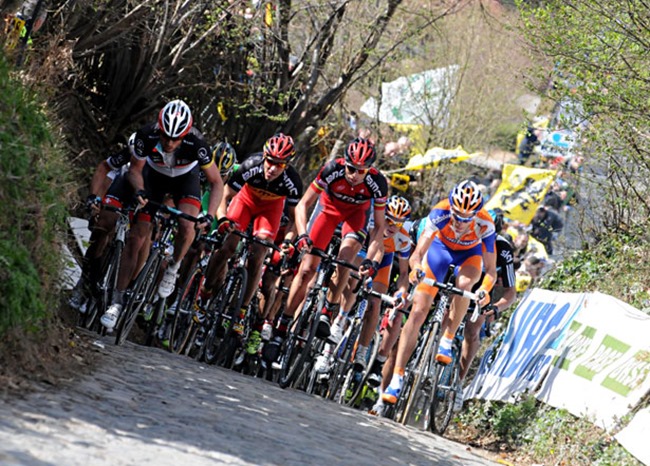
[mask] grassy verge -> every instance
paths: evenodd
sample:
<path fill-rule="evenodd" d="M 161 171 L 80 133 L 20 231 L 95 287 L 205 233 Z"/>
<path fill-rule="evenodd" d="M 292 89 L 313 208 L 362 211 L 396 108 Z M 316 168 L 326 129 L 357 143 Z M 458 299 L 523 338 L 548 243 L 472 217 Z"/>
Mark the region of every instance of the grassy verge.
<path fill-rule="evenodd" d="M 56 150 L 44 111 L 36 96 L 11 77 L 10 68 L 4 57 L 0 57 L 0 149 L 0 197 L 4 213 L 0 217 L 0 316 L 0 334 L 14 327 L 28 328 L 36 326 L 47 317 L 56 295 L 54 291 L 60 266 L 60 252 L 55 243 L 64 224 L 67 207 L 62 187 L 66 185 L 66 168 L 61 154 Z"/>
<path fill-rule="evenodd" d="M 592 424 L 588 419 L 578 418 L 566 411 L 555 409 L 537 401 L 534 397 L 527 397 L 514 404 L 473 400 L 466 405 L 466 409 L 454 420 L 446 436 L 462 442 L 472 444 L 500 454 L 505 464 L 527 465 L 531 464 L 558 465 L 600 465 L 637 466 L 642 464 L 615 441 L 612 435 Z M 573 292 L 599 291 L 615 296 L 648 313 L 650 309 L 650 250 L 645 232 L 631 230 L 626 233 L 618 233 L 602 238 L 592 246 L 575 254 L 561 263 L 543 279 L 539 287 L 556 291 Z M 649 394 L 635 409 L 648 406 L 650 398 Z M 630 420 L 622 419 L 622 427 Z"/>

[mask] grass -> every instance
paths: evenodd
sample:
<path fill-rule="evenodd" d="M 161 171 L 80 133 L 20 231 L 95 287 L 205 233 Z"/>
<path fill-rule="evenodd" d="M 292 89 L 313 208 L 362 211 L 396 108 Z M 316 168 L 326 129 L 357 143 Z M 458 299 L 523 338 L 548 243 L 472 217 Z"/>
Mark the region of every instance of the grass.
<path fill-rule="evenodd" d="M 35 330 L 50 317 L 58 296 L 56 287 L 60 265 L 60 252 L 57 242 L 64 225 L 67 206 L 62 188 L 67 182 L 67 169 L 61 153 L 55 146 L 45 112 L 36 95 L 12 77 L 10 65 L 0 55 L 0 149 L 0 192 L 4 213 L 0 219 L 0 335 L 17 327 Z"/>

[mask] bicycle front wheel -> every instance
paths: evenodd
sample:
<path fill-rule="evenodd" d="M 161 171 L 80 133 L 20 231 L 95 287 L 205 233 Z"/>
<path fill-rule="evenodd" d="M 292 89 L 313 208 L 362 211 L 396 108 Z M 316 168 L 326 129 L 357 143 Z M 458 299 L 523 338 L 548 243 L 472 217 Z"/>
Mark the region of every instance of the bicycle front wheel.
<path fill-rule="evenodd" d="M 155 287 L 158 273 L 160 267 L 161 259 L 159 251 L 155 250 L 150 253 L 150 255 L 145 265 L 137 277 L 133 286 L 129 297 L 118 322 L 115 344 L 120 346 L 126 340 L 136 320 L 138 314 L 144 305 L 151 301 L 156 291 Z"/>
<path fill-rule="evenodd" d="M 431 400 L 429 417 L 431 422 L 429 427 L 431 431 L 439 435 L 443 435 L 453 415 L 453 410 L 456 394 L 455 388 L 460 382 L 460 355 L 457 349 L 454 349 L 452 362 L 447 365 L 436 364 L 433 378 L 434 382 Z"/>
<path fill-rule="evenodd" d="M 313 298 L 308 298 L 308 301 L 300 314 L 298 321 L 295 326 L 290 332 L 282 347 L 282 364 L 278 381 L 280 388 L 286 388 L 294 382 L 306 361 L 311 349 L 318 325 L 318 319 L 314 317 L 316 315 L 314 302 Z"/>

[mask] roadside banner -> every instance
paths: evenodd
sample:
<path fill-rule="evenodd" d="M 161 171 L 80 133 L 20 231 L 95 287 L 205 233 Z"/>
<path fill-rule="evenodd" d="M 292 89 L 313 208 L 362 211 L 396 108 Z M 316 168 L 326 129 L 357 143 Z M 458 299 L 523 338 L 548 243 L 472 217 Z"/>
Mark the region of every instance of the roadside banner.
<path fill-rule="evenodd" d="M 611 296 L 599 293 L 589 293 L 580 311 L 570 325 L 566 338 L 560 343 L 548 374 L 537 396 L 542 401 L 552 406 L 566 409 L 574 415 L 590 418 L 594 423 L 609 431 L 617 426 L 617 421 L 630 411 L 650 389 L 650 316 Z"/>
<path fill-rule="evenodd" d="M 629 452 L 644 464 L 650 466 L 650 449 L 648 446 L 648 439 L 650 439 L 650 406 L 639 411 L 625 428 L 615 435 L 616 440 Z"/>
<path fill-rule="evenodd" d="M 465 399 L 476 398 L 513 402 L 522 392 L 534 390 L 540 383 L 544 375 L 550 366 L 558 346 L 577 312 L 581 309 L 585 297 L 584 293 L 558 293 L 541 289 L 533 289 L 523 299 L 511 317 L 502 340 L 494 344 L 483 357 L 478 371 L 472 382 L 465 391 Z"/>
<path fill-rule="evenodd" d="M 382 122 L 392 124 L 424 125 L 445 127 L 449 116 L 449 108 L 454 92 L 458 64 L 425 71 L 406 76 L 402 76 L 393 81 L 381 83 L 381 103 L 372 97 L 362 104 L 360 111 Z"/>
<path fill-rule="evenodd" d="M 469 159 L 481 153 L 482 152 L 468 153 L 460 146 L 454 149 L 446 149 L 439 147 L 435 147 L 428 150 L 423 154 L 417 154 L 410 158 L 408 164 L 404 167 L 396 170 L 384 171 L 385 175 L 404 171 L 413 171 L 424 170 L 438 167 L 442 161 L 446 162 L 455 163 Z"/>
<path fill-rule="evenodd" d="M 487 209 L 499 208 L 504 212 L 504 216 L 511 220 L 516 220 L 528 225 L 531 221 L 538 207 L 542 202 L 556 175 L 557 171 L 553 170 L 539 169 L 511 164 L 504 164 L 502 172 L 502 180 L 496 192 L 485 205 Z"/>

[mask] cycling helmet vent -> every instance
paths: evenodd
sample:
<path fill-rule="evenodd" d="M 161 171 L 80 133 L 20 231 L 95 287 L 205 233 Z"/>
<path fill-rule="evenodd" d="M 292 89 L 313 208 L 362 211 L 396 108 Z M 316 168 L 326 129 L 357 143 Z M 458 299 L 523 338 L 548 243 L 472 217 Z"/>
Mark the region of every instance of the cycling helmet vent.
<path fill-rule="evenodd" d="M 165 105 L 159 114 L 158 123 L 160 129 L 165 136 L 176 139 L 187 135 L 192 127 L 193 120 L 190 109 L 184 101 L 180 100 L 173 100 Z"/>

